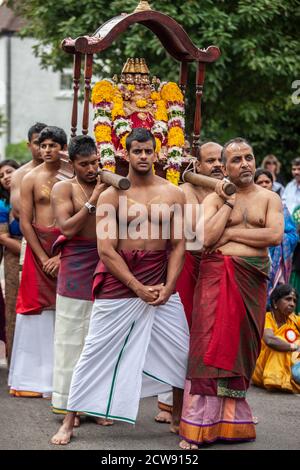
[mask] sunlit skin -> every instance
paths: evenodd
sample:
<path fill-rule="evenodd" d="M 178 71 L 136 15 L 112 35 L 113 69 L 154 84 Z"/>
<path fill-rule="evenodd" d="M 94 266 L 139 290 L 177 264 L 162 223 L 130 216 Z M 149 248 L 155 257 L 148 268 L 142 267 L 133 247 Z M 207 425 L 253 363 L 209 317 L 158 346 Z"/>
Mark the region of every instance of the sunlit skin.
<path fill-rule="evenodd" d="M 267 175 L 262 174 L 262 175 L 259 176 L 256 181 L 256 184 L 266 189 L 271 190 L 272 190 L 273 183 Z"/>
<path fill-rule="evenodd" d="M 300 166 L 298 165 L 293 165 L 292 168 L 292 175 L 295 180 L 296 180 L 297 184 L 300 184 Z"/>

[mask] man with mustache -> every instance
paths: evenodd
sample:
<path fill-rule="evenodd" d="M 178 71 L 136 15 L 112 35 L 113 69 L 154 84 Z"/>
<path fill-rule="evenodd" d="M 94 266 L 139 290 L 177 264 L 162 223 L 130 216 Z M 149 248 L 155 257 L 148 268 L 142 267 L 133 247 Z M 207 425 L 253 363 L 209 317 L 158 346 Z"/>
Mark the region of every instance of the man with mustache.
<path fill-rule="evenodd" d="M 217 440 L 254 440 L 256 436 L 252 413 L 245 398 L 259 353 L 264 326 L 269 261 L 268 256 L 268 247 L 279 244 L 283 235 L 283 218 L 281 201 L 278 195 L 254 184 L 255 160 L 252 147 L 245 139 L 236 138 L 225 144 L 222 153 L 225 172 L 238 189 L 235 195 L 227 196 L 222 189 L 223 182 L 219 182 L 215 192 L 207 196 L 204 201 L 204 245 L 205 253 L 201 258 L 198 281 L 195 291 L 188 368 L 180 430 L 180 434 L 183 439 L 179 445 L 184 449 L 193 449 L 204 443 L 211 443 Z"/>
<path fill-rule="evenodd" d="M 185 257 L 185 263 L 177 281 L 176 288 L 182 301 L 189 326 L 191 326 L 194 291 L 198 277 L 200 257 L 200 252 L 195 249 L 195 251 L 190 251 L 186 248 Z M 222 158 L 221 154 L 223 146 L 215 142 L 205 142 L 197 148 L 197 156 L 196 172 L 200 174 L 221 180 L 224 178 Z M 196 186 L 190 183 L 186 182 L 179 187 L 184 191 L 186 198 L 186 204 L 192 205 L 192 232 L 195 233 L 196 227 L 196 212 L 206 196 L 212 192 L 211 189 L 200 186 Z M 154 421 L 161 423 L 171 422 L 172 414 L 172 392 L 158 396 L 158 406 L 160 410 Z"/>
<path fill-rule="evenodd" d="M 54 341 L 54 363 L 52 405 L 54 414 L 66 414 L 69 389 L 73 371 L 82 350 L 88 329 L 90 316 L 92 308 L 92 290 L 93 274 L 99 260 L 96 236 L 96 206 L 99 196 L 107 187 L 97 175 L 99 164 L 96 145 L 92 137 L 82 135 L 73 138 L 70 142 L 68 148 L 69 157 L 74 169 L 75 177 L 69 180 L 56 183 L 51 194 L 51 201 L 56 220 L 62 234 L 56 242 L 53 249 L 55 253 L 59 252 L 61 261 L 57 285 L 56 318 Z M 97 424 L 112 424 L 106 421 L 99 418 Z M 80 418 L 76 417 L 76 426 L 80 426 Z M 56 436 L 61 435 L 59 430 Z"/>

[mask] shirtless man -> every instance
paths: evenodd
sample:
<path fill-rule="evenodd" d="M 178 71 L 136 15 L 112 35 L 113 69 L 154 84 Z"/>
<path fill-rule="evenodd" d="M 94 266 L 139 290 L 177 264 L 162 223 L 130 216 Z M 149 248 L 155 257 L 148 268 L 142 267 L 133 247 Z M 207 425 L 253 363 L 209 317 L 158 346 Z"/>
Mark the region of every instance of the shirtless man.
<path fill-rule="evenodd" d="M 188 323 L 191 325 L 193 302 L 194 289 L 197 281 L 199 268 L 199 252 L 186 251 L 185 256 L 185 261 L 184 266 L 179 276 L 176 287 L 183 304 Z M 203 175 L 222 180 L 224 178 L 222 156 L 222 146 L 215 142 L 205 142 L 198 148 L 196 172 Z M 212 190 L 186 182 L 179 187 L 184 191 L 186 198 L 186 204 L 192 205 L 192 219 L 191 230 L 194 235 L 196 227 L 197 212 L 205 197 L 212 192 Z M 161 423 L 171 423 L 172 401 L 172 392 L 158 396 L 158 406 L 161 411 L 155 416 L 155 421 Z M 187 217 L 190 218 L 191 214 L 187 214 Z"/>
<path fill-rule="evenodd" d="M 96 205 L 101 192 L 108 187 L 101 182 L 97 174 L 99 166 L 99 159 L 96 146 L 92 137 L 82 135 L 74 138 L 70 141 L 68 148 L 69 157 L 74 169 L 75 177 L 69 180 L 56 183 L 52 190 L 51 197 L 52 205 L 57 224 L 62 234 L 55 243 L 55 252 L 60 251 L 60 267 L 57 284 L 56 317 L 54 343 L 54 363 L 52 405 L 54 413 L 62 414 L 66 413 L 69 390 L 73 370 L 80 356 L 88 329 L 90 316 L 92 308 L 92 291 L 93 275 L 99 260 L 97 248 L 96 229 Z M 98 424 L 112 424 L 103 422 L 102 418 L 98 418 Z M 80 425 L 80 418 L 76 417 L 76 425 Z"/>
<path fill-rule="evenodd" d="M 20 218 L 20 196 L 21 184 L 23 177 L 33 169 L 42 163 L 43 163 L 40 152 L 40 148 L 39 144 L 38 139 L 40 133 L 47 125 L 42 123 L 37 123 L 29 128 L 28 133 L 28 139 L 27 146 L 31 153 L 32 157 L 31 161 L 23 165 L 17 170 L 13 174 L 11 182 L 10 199 L 11 207 L 12 205 L 13 216 L 18 219 Z"/>
<path fill-rule="evenodd" d="M 182 211 L 184 202 L 183 192 L 167 181 L 153 174 L 152 167 L 155 158 L 155 139 L 148 130 L 137 128 L 127 138 L 126 145 L 129 161 L 129 176 L 131 187 L 126 193 L 111 187 L 100 195 L 98 203 L 97 233 L 99 254 L 101 261 L 96 270 L 93 290 L 95 298 L 89 329 L 84 348 L 73 374 L 68 403 L 68 410 L 75 410 L 65 418 L 64 427 L 58 437 L 51 440 L 55 444 L 67 444 L 72 438 L 75 412 L 83 410 L 91 415 L 120 420 L 135 424 L 140 398 L 166 391 L 174 387 L 174 405 L 172 431 L 177 431 L 181 412 L 181 403 L 189 340 L 188 328 L 179 295 L 174 293 L 176 280 L 182 267 L 184 251 Z M 168 209 L 175 204 L 179 210 L 169 213 L 166 219 L 162 220 L 161 210 L 163 205 Z M 170 228 L 170 236 L 163 237 L 163 223 Z M 168 241 L 171 249 L 168 257 L 167 248 Z M 153 231 L 157 231 L 157 237 L 153 237 Z M 120 229 L 123 237 L 118 235 Z"/>
<path fill-rule="evenodd" d="M 66 149 L 67 139 L 65 132 L 61 129 L 53 126 L 44 128 L 39 136 L 40 151 L 44 162 L 24 176 L 21 187 L 21 228 L 27 243 L 22 275 L 16 306 L 17 319 L 9 381 L 12 394 L 19 396 L 50 396 L 52 389 L 54 319 L 56 295 L 56 280 L 59 264 L 59 256 L 52 256 L 52 246 L 60 232 L 55 226 L 55 220 L 50 201 L 50 194 L 60 167 L 60 152 Z"/>
<path fill-rule="evenodd" d="M 222 152 L 226 173 L 237 188 L 237 194 L 227 196 L 222 190 L 222 181 L 218 185 L 215 192 L 207 196 L 204 201 L 204 243 L 207 254 L 202 257 L 199 277 L 195 294 L 187 379 L 186 383 L 180 433 L 184 440 L 180 442 L 180 447 L 185 449 L 196 448 L 203 443 L 215 441 L 219 439 L 246 440 L 255 440 L 255 428 L 251 411 L 245 399 L 246 394 L 259 352 L 264 325 L 267 290 L 268 258 L 268 246 L 280 244 L 283 233 L 283 218 L 281 201 L 278 195 L 254 184 L 255 162 L 252 147 L 245 139 L 237 138 L 226 143 Z"/>

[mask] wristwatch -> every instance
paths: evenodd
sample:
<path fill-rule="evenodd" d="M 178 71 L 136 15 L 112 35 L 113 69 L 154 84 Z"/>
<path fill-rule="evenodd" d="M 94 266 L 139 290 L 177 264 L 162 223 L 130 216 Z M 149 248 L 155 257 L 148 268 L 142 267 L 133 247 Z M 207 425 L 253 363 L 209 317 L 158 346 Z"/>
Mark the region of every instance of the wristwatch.
<path fill-rule="evenodd" d="M 83 205 L 89 210 L 87 211 L 91 214 L 94 214 L 96 211 L 96 206 L 92 204 L 91 204 L 88 202 L 87 202 Z"/>

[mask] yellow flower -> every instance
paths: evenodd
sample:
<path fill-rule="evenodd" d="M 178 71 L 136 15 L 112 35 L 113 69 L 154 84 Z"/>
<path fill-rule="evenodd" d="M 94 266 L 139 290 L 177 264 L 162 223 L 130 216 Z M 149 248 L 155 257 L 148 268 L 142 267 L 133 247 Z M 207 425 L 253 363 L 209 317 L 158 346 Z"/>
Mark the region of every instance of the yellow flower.
<path fill-rule="evenodd" d="M 183 101 L 183 95 L 180 89 L 176 83 L 172 82 L 169 82 L 163 86 L 160 93 L 163 100 L 168 101 Z"/>
<path fill-rule="evenodd" d="M 121 96 L 117 96 L 113 101 L 112 118 L 113 121 L 117 116 L 125 116 L 125 114 L 123 106 L 123 100 Z"/>
<path fill-rule="evenodd" d="M 155 151 L 158 153 L 160 152 L 162 144 L 161 140 L 159 138 L 155 137 L 156 145 Z"/>
<path fill-rule="evenodd" d="M 102 80 L 102 81 L 96 83 L 93 88 L 91 97 L 93 105 L 94 104 L 104 101 L 110 102 L 113 100 L 114 92 L 114 87 L 110 82 L 106 80 Z"/>
<path fill-rule="evenodd" d="M 171 127 L 168 132 L 168 144 L 169 148 L 171 146 L 183 147 L 184 145 L 184 135 L 183 130 L 179 127 Z"/>
<path fill-rule="evenodd" d="M 109 126 L 105 125 L 98 125 L 95 130 L 94 132 L 96 141 L 99 142 L 111 142 L 112 138 L 111 133 L 111 129 Z"/>
<path fill-rule="evenodd" d="M 120 142 L 124 150 L 125 149 L 126 151 L 126 139 L 129 134 L 128 132 L 124 134 L 120 140 Z"/>
<path fill-rule="evenodd" d="M 136 101 L 136 105 L 140 108 L 143 108 L 147 106 L 148 103 L 147 100 L 143 99 L 139 99 Z"/>
<path fill-rule="evenodd" d="M 161 97 L 159 92 L 154 91 L 154 92 L 151 93 L 151 99 L 155 101 L 157 101 L 161 100 Z"/>
<path fill-rule="evenodd" d="M 167 122 L 168 121 L 168 117 L 166 108 L 165 104 L 163 100 L 160 100 L 156 102 L 157 110 L 155 114 L 155 119 L 158 120 Z"/>
<path fill-rule="evenodd" d="M 152 171 L 154 175 L 156 174 L 155 170 L 155 166 L 153 162 L 152 167 Z"/>
<path fill-rule="evenodd" d="M 130 83 L 127 87 L 128 90 L 130 91 L 134 91 L 135 89 L 135 85 L 131 84 Z"/>
<path fill-rule="evenodd" d="M 115 173 L 116 169 L 116 166 L 111 164 L 107 164 L 103 166 L 103 167 L 104 170 L 108 170 L 114 173 Z"/>
<path fill-rule="evenodd" d="M 166 174 L 166 179 L 175 185 L 178 186 L 180 178 L 180 173 L 179 171 L 174 169 L 175 168 L 168 168 Z"/>

